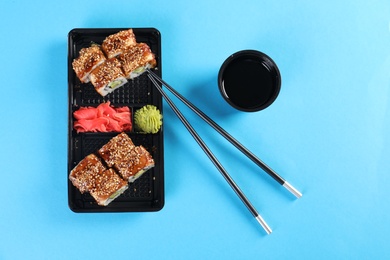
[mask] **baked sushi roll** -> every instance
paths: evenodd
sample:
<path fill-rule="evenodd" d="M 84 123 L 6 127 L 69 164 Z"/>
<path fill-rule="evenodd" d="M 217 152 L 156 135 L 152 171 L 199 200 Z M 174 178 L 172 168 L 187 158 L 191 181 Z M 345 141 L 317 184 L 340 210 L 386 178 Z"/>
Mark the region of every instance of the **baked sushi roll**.
<path fill-rule="evenodd" d="M 127 29 L 129 30 L 124 30 L 106 37 L 101 46 L 104 52 L 107 56 L 109 58 L 115 57 L 122 53 L 123 51 L 124 50 L 131 46 L 136 44 L 136 38 L 134 34 L 132 29 Z"/>
<path fill-rule="evenodd" d="M 90 189 L 90 194 L 96 201 L 100 206 L 106 206 L 115 199 L 123 193 L 128 187 L 128 182 L 124 180 L 111 168 L 98 174 L 94 180 L 93 185 Z"/>
<path fill-rule="evenodd" d="M 71 171 L 69 175 L 69 178 L 72 183 L 81 193 L 88 192 L 93 185 L 94 180 L 95 176 L 101 175 L 106 169 L 102 163 L 96 155 L 90 154 L 78 163 Z"/>
<path fill-rule="evenodd" d="M 105 61 L 105 62 L 95 69 L 90 73 L 90 80 L 93 85 L 95 89 L 101 96 L 105 96 L 120 87 L 127 83 L 127 80 L 124 75 L 122 71 L 120 62 L 116 58 L 112 58 Z"/>
<path fill-rule="evenodd" d="M 70 173 L 69 178 L 72 183 L 82 194 L 85 192 L 89 192 L 96 201 L 98 205 L 106 206 L 112 201 L 124 192 L 128 187 L 128 182 L 124 180 L 116 173 L 114 169 L 106 169 L 105 167 L 97 156 L 93 154 L 90 154 L 83 159 Z"/>
<path fill-rule="evenodd" d="M 122 177 L 124 179 L 130 182 L 133 182 L 141 176 L 142 174 L 155 165 L 152 157 L 148 151 L 142 146 L 135 146 L 129 136 L 125 133 L 121 133 L 112 139 L 100 149 L 98 151 L 99 155 L 101 156 L 108 166 L 115 168 Z"/>
<path fill-rule="evenodd" d="M 110 141 L 108 142 L 97 151 L 100 156 L 105 162 L 109 167 L 113 167 L 117 161 L 119 161 L 123 158 L 127 156 L 132 149 L 134 149 L 135 146 L 131 139 L 126 133 L 123 132 L 110 139 Z"/>
<path fill-rule="evenodd" d="M 124 52 L 118 56 L 118 60 L 121 62 L 122 68 L 126 78 L 132 79 L 142 74 L 148 68 L 154 68 L 156 65 L 155 55 L 151 51 L 150 47 L 144 43 L 139 43 L 129 48 Z"/>
<path fill-rule="evenodd" d="M 90 80 L 89 81 L 89 76 L 92 71 L 103 63 L 106 59 L 105 55 L 104 54 L 98 45 L 93 45 L 93 46 L 86 48 L 81 49 L 79 53 L 79 57 L 73 60 L 72 65 L 73 69 L 80 80 L 80 81 L 84 83 L 88 83 Z"/>
<path fill-rule="evenodd" d="M 140 177 L 144 173 L 155 165 L 152 157 L 148 151 L 142 146 L 136 146 L 130 152 L 127 156 L 116 161 L 114 166 L 122 177 L 130 182 L 133 182 Z"/>

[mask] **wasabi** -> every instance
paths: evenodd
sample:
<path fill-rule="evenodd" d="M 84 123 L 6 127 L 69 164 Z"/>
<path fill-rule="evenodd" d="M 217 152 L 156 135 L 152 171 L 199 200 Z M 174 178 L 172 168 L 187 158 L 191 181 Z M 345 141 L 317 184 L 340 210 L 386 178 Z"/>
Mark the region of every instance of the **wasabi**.
<path fill-rule="evenodd" d="M 162 124 L 162 116 L 160 112 L 155 105 L 146 105 L 140 109 L 135 112 L 134 117 L 134 122 L 137 129 L 143 133 L 151 133 L 153 134 L 158 132 Z"/>

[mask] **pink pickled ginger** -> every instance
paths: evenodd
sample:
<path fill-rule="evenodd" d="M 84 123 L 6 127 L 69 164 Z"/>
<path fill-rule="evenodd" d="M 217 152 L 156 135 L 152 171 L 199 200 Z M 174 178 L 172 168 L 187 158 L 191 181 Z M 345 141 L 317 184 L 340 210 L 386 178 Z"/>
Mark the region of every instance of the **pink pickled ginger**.
<path fill-rule="evenodd" d="M 78 133 L 83 132 L 116 132 L 131 131 L 132 127 L 131 118 L 131 113 L 129 107 L 120 107 L 116 108 L 111 106 L 109 101 L 101 104 L 96 107 L 82 107 L 73 113 L 74 118 L 76 119 L 74 122 L 74 128 Z"/>

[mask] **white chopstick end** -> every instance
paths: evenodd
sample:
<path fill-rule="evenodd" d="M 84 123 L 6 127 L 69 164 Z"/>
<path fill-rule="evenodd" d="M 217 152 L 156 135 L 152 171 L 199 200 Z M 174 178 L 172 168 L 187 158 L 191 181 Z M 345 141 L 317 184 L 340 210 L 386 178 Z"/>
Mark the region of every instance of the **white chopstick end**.
<path fill-rule="evenodd" d="M 286 181 L 285 181 L 283 185 L 284 187 L 298 198 L 302 197 L 302 193 L 300 192 L 296 189 L 290 184 Z"/>
<path fill-rule="evenodd" d="M 257 214 L 256 219 L 260 224 L 266 232 L 267 234 L 271 234 L 272 233 L 272 229 L 271 229 L 260 215 L 258 215 Z"/>

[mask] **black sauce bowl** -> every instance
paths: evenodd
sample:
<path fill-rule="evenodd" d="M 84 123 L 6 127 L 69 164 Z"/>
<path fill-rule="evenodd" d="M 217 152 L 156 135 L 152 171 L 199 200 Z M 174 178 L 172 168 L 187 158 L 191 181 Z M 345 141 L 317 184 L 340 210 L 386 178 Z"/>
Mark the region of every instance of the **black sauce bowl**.
<path fill-rule="evenodd" d="M 218 84 L 220 92 L 223 97 L 230 105 L 239 110 L 249 112 L 253 112 L 263 110 L 273 103 L 279 94 L 281 86 L 281 77 L 280 72 L 276 64 L 270 57 L 263 53 L 255 50 L 244 50 L 235 53 L 228 57 L 221 66 L 218 76 Z"/>

